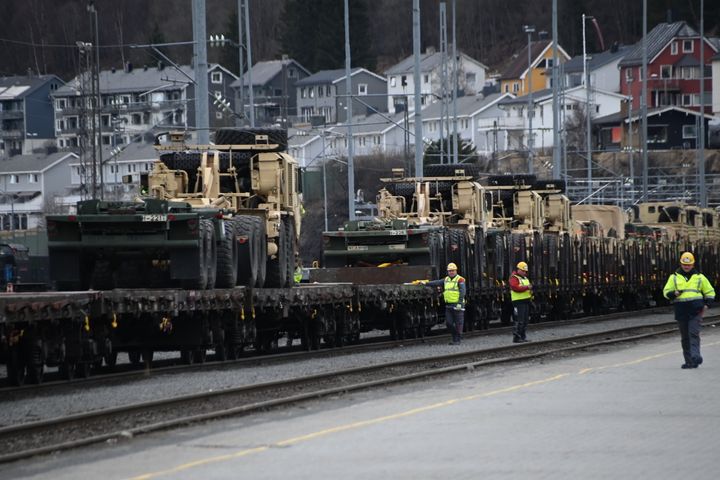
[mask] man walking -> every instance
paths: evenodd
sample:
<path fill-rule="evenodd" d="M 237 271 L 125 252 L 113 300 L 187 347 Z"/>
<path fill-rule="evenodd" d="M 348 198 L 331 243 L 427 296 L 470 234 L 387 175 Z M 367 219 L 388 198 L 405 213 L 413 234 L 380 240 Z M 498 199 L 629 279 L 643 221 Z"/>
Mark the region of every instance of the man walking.
<path fill-rule="evenodd" d="M 464 320 L 466 289 L 466 282 L 465 278 L 457 274 L 457 265 L 450 262 L 447 266 L 447 271 L 448 275 L 443 279 L 431 281 L 421 281 L 421 283 L 430 286 L 442 286 L 445 305 L 445 312 L 446 324 L 452 335 L 452 340 L 451 345 L 458 345 L 461 341 L 464 324 Z"/>
<path fill-rule="evenodd" d="M 700 328 L 703 314 L 715 297 L 715 291 L 707 278 L 695 268 L 695 259 L 692 253 L 686 252 L 680 256 L 680 268 L 669 277 L 663 290 L 664 297 L 673 302 L 675 318 L 678 323 L 681 336 L 681 343 L 685 362 L 680 368 L 687 369 L 697 368 L 704 361 L 700 353 Z"/>
<path fill-rule="evenodd" d="M 529 342 L 526 338 L 526 330 L 528 322 L 531 302 L 532 298 L 532 286 L 530 281 L 527 277 L 528 267 L 527 262 L 521 261 L 517 265 L 509 280 L 513 310 L 514 321 L 513 338 L 513 343 L 520 343 Z"/>

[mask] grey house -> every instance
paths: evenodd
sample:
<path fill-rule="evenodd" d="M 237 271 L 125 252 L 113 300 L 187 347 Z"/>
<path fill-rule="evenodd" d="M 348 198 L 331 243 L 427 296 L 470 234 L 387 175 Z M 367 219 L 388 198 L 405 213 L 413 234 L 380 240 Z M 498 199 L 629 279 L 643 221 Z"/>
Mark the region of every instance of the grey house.
<path fill-rule="evenodd" d="M 5 230 L 23 230 L 37 228 L 41 223 L 44 214 L 54 210 L 57 198 L 62 197 L 70 183 L 71 171 L 68 164 L 78 159 L 77 154 L 66 152 L 57 152 L 52 154 L 19 155 L 5 160 L 0 160 L 0 229 Z"/>
<path fill-rule="evenodd" d="M 316 124 L 346 122 L 346 109 L 347 102 L 345 69 L 320 71 L 297 82 L 297 106 L 299 115 L 303 120 Z M 366 116 L 378 112 L 387 112 L 387 83 L 385 78 L 362 68 L 354 68 L 351 74 L 351 80 L 353 100 L 353 116 L 359 115 Z"/>
<path fill-rule="evenodd" d="M 255 118 L 257 125 L 283 123 L 289 118 L 297 116 L 296 82 L 310 75 L 309 71 L 296 61 L 291 59 L 257 62 L 250 71 L 243 75 L 242 82 L 238 79 L 231 84 L 234 91 L 236 108 L 237 113 L 243 111 L 249 116 L 249 82 L 251 76 Z M 240 87 L 241 82 L 243 86 L 242 93 L 242 105 L 240 105 L 241 97 Z"/>
<path fill-rule="evenodd" d="M 22 76 L 0 77 L 0 157 L 31 153 L 33 149 L 43 148 L 49 144 L 54 145 L 54 139 L 55 135 L 53 117 L 53 109 L 51 94 L 63 85 L 63 81 L 53 75 L 31 76 Z"/>

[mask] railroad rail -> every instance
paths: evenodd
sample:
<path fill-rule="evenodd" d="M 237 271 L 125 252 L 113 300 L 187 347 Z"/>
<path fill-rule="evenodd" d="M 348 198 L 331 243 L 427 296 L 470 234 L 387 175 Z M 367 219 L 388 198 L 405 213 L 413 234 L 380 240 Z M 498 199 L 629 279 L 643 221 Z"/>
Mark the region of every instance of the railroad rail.
<path fill-rule="evenodd" d="M 336 371 L 314 375 L 187 395 L 107 409 L 42 421 L 0 428 L 0 463 L 109 440 L 116 439 L 222 417 L 237 415 L 335 394 L 406 382 L 429 377 L 552 355 L 568 354 L 592 347 L 650 338 L 676 332 L 676 322 L 664 322 L 656 324 L 621 328 L 530 343 L 475 350 Z M 718 324 L 720 316 L 705 318 L 705 324 Z"/>

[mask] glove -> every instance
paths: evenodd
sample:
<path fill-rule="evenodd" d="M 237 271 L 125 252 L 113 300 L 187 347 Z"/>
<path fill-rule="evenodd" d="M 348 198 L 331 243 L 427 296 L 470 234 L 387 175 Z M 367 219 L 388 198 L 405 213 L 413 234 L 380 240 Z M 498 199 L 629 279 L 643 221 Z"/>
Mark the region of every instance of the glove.
<path fill-rule="evenodd" d="M 414 280 L 410 283 L 413 285 L 424 285 L 428 283 L 428 280 Z"/>
<path fill-rule="evenodd" d="M 455 305 L 454 310 L 457 311 L 462 311 L 463 309 L 463 308 L 462 304 L 459 304 L 459 303 Z"/>

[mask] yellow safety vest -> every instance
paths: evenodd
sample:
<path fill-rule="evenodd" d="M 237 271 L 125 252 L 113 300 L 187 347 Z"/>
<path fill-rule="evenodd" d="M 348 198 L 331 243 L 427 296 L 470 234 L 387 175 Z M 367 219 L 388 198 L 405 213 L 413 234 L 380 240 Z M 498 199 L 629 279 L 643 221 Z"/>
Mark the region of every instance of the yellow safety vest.
<path fill-rule="evenodd" d="M 532 298 L 532 293 L 529 289 L 522 292 L 517 292 L 511 289 L 511 301 L 515 301 L 528 300 Z M 523 277 L 519 275 L 512 275 L 518 279 L 521 286 L 529 286 L 531 285 L 530 281 L 527 277 Z"/>
<path fill-rule="evenodd" d="M 294 283 L 298 284 L 301 283 L 302 279 L 302 268 L 299 267 L 295 269 L 294 274 Z"/>
<path fill-rule="evenodd" d="M 673 300 L 676 302 L 683 302 L 701 299 L 714 299 L 715 295 L 714 289 L 707 278 L 702 274 L 697 273 L 692 275 L 688 280 L 682 274 L 676 273 L 672 273 L 668 279 L 663 290 L 664 297 L 669 299 L 668 295 L 675 291 L 679 291 L 680 295 Z"/>
<path fill-rule="evenodd" d="M 465 279 L 459 275 L 457 275 L 454 277 L 446 276 L 444 282 L 444 287 L 443 292 L 444 300 L 446 304 L 455 304 L 459 303 L 460 299 L 460 292 L 458 283 L 460 279 Z"/>

